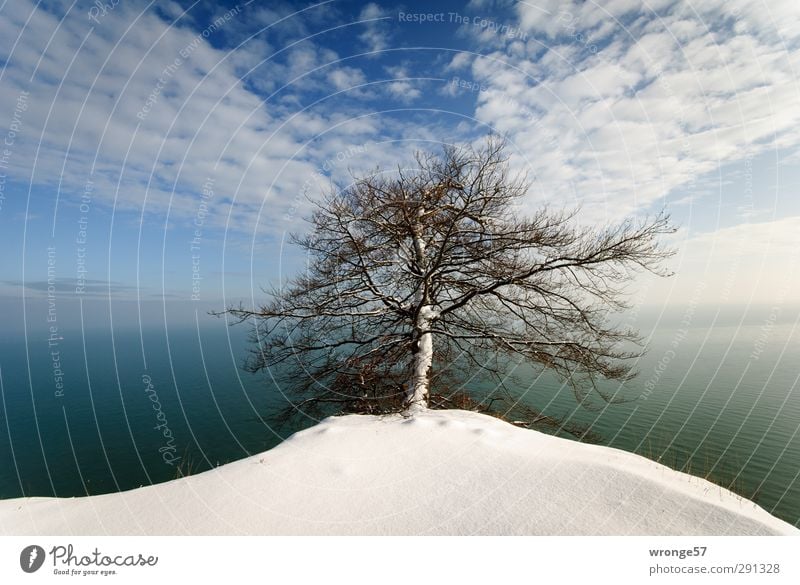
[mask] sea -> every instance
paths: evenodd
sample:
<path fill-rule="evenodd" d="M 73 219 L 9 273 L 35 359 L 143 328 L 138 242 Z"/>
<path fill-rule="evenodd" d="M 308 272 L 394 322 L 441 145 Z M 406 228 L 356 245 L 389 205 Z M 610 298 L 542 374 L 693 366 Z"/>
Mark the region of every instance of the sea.
<path fill-rule="evenodd" d="M 290 435 L 319 421 L 303 412 L 285 421 L 276 416 L 290 404 L 287 394 L 268 373 L 250 374 L 242 366 L 250 345 L 247 328 L 204 319 L 178 325 L 106 327 L 12 332 L 0 338 L 0 498 L 31 496 L 69 497 L 123 491 L 211 469 L 220 465 L 274 448 Z M 600 444 L 636 453 L 732 489 L 795 526 L 800 526 L 800 329 L 796 318 L 767 307 L 738 318 L 697 309 L 691 316 L 636 318 L 648 351 L 636 361 L 637 378 L 624 384 L 604 383 L 603 392 L 613 398 L 579 405 L 569 383 L 522 363 L 506 381 L 506 399 L 492 404 L 513 418 L 515 402 L 588 430 Z M 470 390 L 479 396 L 491 395 L 495 388 L 477 385 Z M 569 438 L 573 436 L 553 428 L 549 431 Z"/>

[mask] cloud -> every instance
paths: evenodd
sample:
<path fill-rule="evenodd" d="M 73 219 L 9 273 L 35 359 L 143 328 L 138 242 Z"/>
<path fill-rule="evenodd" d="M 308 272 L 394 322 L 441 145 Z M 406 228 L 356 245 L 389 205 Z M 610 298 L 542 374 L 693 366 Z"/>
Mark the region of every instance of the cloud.
<path fill-rule="evenodd" d="M 386 85 L 386 89 L 392 98 L 407 104 L 421 97 L 423 92 L 412 83 L 414 78 L 406 66 L 389 66 L 384 68 L 391 77 L 398 80 L 390 83 Z"/>
<path fill-rule="evenodd" d="M 119 282 L 89 279 L 82 281 L 83 294 L 75 294 L 75 279 L 65 281 L 58 279 L 55 283 L 55 294 L 59 296 L 65 295 L 72 297 L 84 296 L 89 297 L 103 297 L 125 295 L 132 295 L 138 288 Z M 44 296 L 51 285 L 47 280 L 28 281 L 24 282 L 16 280 L 5 280 L 1 283 L 14 289 L 24 289 Z"/>
<path fill-rule="evenodd" d="M 800 93 L 794 73 L 800 69 L 797 18 L 790 3 L 776 2 L 758 11 L 745 2 L 691 4 L 673 1 L 586 3 L 473 3 L 474 9 L 526 34 L 510 36 L 486 26 L 458 26 L 458 42 L 471 37 L 484 56 L 446 51 L 428 63 L 416 54 L 398 65 L 396 53 L 383 53 L 386 64 L 348 56 L 364 49 L 382 51 L 390 40 L 386 12 L 374 2 L 358 8 L 357 19 L 307 5 L 296 15 L 286 6 L 246 7 L 215 28 L 181 16 L 175 6 L 140 14 L 129 3 L 119 3 L 93 30 L 81 10 L 61 16 L 20 0 L 18 10 L 0 13 L 0 37 L 20 41 L 1 45 L 0 103 L 13 104 L 24 91 L 30 96 L 11 158 L 13 180 L 58 193 L 60 205 L 75 205 L 90 178 L 96 203 L 144 215 L 150 225 L 190 224 L 198 212 L 203 185 L 212 178 L 214 192 L 205 226 L 248 236 L 256 229 L 270 236 L 300 226 L 309 195 L 349 182 L 352 174 L 409 161 L 412 149 L 484 135 L 488 126 L 510 137 L 513 164 L 534 179 L 530 203 L 582 204 L 589 220 L 613 220 L 672 201 L 685 209 L 715 188 L 707 178 L 720 167 L 754 159 L 767 150 L 781 150 L 790 162 L 800 153 Z M 417 111 L 385 112 L 422 98 L 435 83 L 413 81 L 438 69 L 465 82 L 443 84 L 438 92 L 467 97 L 448 101 L 465 109 L 454 117 Z M 312 36 L 330 27 L 342 27 L 334 33 Z"/>
<path fill-rule="evenodd" d="M 445 72 L 458 71 L 463 71 L 471 65 L 474 59 L 474 55 L 466 52 L 460 52 L 455 54 L 445 68 Z"/>
<path fill-rule="evenodd" d="M 251 25 L 247 7 L 202 29 L 169 24 L 154 12 L 139 13 L 123 2 L 104 15 L 100 25 L 91 28 L 84 11 L 72 11 L 61 17 L 21 0 L 14 11 L 0 13 L 0 36 L 20 42 L 2 44 L 0 59 L 5 63 L 0 91 L 0 103 L 14 103 L 23 91 L 30 96 L 11 159 L 10 176 L 18 181 L 43 186 L 58 194 L 60 205 L 75 205 L 87 182 L 92 180 L 94 201 L 124 211 L 163 216 L 168 213 L 171 220 L 190 222 L 198 212 L 203 185 L 211 179 L 215 188 L 206 227 L 225 227 L 237 231 L 268 230 L 278 233 L 300 218 L 292 211 L 325 159 L 314 159 L 314 153 L 336 154 L 344 144 L 357 145 L 392 134 L 392 120 L 362 117 L 363 111 L 346 96 L 327 98 L 329 94 L 366 80 L 357 68 L 340 63 L 337 53 L 302 38 L 276 50 L 259 35 L 233 51 L 220 48 L 228 36 L 242 43 L 242 30 Z M 262 28 L 280 20 L 283 35 L 306 28 L 288 25 L 295 17 L 284 11 L 267 15 L 261 10 Z M 378 148 L 363 155 L 373 164 L 387 156 Z M 334 168 L 334 177 L 346 179 L 346 168 Z"/>
<path fill-rule="evenodd" d="M 666 281 L 660 280 L 650 287 L 639 287 L 648 291 L 647 304 L 665 304 L 685 302 L 702 292 L 702 302 L 717 305 L 743 303 L 800 304 L 800 255 L 797 251 L 797 235 L 800 231 L 800 215 L 785 218 L 746 223 L 688 236 L 685 231 L 676 235 L 673 242 L 679 252 L 670 264 L 676 275 Z"/>
<path fill-rule="evenodd" d="M 336 90 L 345 90 L 353 88 L 366 82 L 366 78 L 361 70 L 351 67 L 341 67 L 331 71 L 328 75 L 328 78 Z"/>
<path fill-rule="evenodd" d="M 475 118 L 511 139 L 517 167 L 527 169 L 535 179 L 536 198 L 580 203 L 596 218 L 617 216 L 660 205 L 671 193 L 685 199 L 696 186 L 693 182 L 723 165 L 754 158 L 767 150 L 796 149 L 800 142 L 800 87 L 795 76 L 800 67 L 800 29 L 786 23 L 800 23 L 800 14 L 791 2 L 770 3 L 768 11 L 748 2 L 690 4 L 675 1 L 594 3 L 547 1 L 515 4 L 519 27 L 529 35 L 526 43 L 496 35 L 495 48 L 471 63 L 472 79 L 488 89 L 477 94 Z M 452 62 L 451 67 L 461 67 L 466 58 Z"/>
<path fill-rule="evenodd" d="M 792 216 L 765 222 L 744 223 L 696 235 L 689 239 L 686 244 L 694 247 L 707 249 L 718 248 L 714 253 L 718 255 L 739 256 L 740 252 L 748 256 L 759 260 L 763 258 L 774 257 L 781 259 L 793 258 L 796 263 L 800 261 L 800 254 L 797 249 L 798 237 L 800 233 L 800 216 Z"/>
<path fill-rule="evenodd" d="M 364 6 L 360 13 L 358 21 L 369 21 L 362 24 L 365 30 L 358 37 L 367 51 L 377 53 L 379 53 L 388 47 L 388 37 L 389 33 L 388 28 L 384 22 L 390 18 L 382 8 L 375 3 L 371 2 Z"/>

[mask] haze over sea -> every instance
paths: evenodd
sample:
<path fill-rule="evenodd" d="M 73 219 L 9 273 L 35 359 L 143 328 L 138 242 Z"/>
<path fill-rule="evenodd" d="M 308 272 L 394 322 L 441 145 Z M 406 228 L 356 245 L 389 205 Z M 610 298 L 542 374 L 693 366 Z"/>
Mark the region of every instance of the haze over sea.
<path fill-rule="evenodd" d="M 226 327 L 224 322 L 198 311 L 195 324 L 155 325 L 151 318 L 140 331 L 134 304 L 120 312 L 115 325 L 82 330 L 74 322 L 62 323 L 55 346 L 40 323 L 34 323 L 26 336 L 12 325 L 0 341 L 0 497 L 75 496 L 113 492 L 170 480 L 184 473 L 195 473 L 272 448 L 291 433 L 315 424 L 315 418 L 299 415 L 288 424 L 277 425 L 275 416 L 288 401 L 267 375 L 251 375 L 240 368 L 248 347 L 246 327 Z M 665 316 L 639 311 L 628 318 L 649 339 L 647 355 L 639 361 L 640 375 L 617 394 L 628 401 L 591 410 L 577 407 L 573 391 L 551 376 L 519 367 L 510 386 L 522 402 L 547 414 L 589 425 L 603 444 L 641 454 L 728 486 L 795 526 L 800 524 L 800 391 L 796 363 L 800 348 L 796 308 L 751 307 L 744 313 L 689 306 Z M 61 370 L 64 395 L 58 395 L 56 368 Z M 493 389 L 481 386 L 470 388 L 477 396 Z M 96 321 L 99 305 L 91 308 Z M 501 410 L 511 405 L 494 403 Z M 81 313 L 69 310 L 70 318 Z"/>

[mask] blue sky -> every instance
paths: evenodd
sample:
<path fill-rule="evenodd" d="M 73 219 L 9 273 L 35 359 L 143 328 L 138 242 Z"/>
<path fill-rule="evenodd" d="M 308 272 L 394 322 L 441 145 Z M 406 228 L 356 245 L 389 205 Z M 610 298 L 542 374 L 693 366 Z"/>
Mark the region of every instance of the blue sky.
<path fill-rule="evenodd" d="M 303 266 L 297 252 L 282 245 L 287 231 L 302 229 L 309 196 L 348 182 L 350 174 L 409 163 L 414 150 L 480 141 L 490 130 L 508 136 L 512 166 L 535 179 L 522 211 L 544 204 L 582 206 L 582 221 L 598 225 L 667 208 L 681 228 L 676 237 L 675 277 L 664 282 L 639 281 L 637 304 L 682 307 L 697 297 L 710 305 L 800 303 L 800 83 L 800 10 L 794 1 L 712 1 L 512 2 L 256 2 L 235 4 L 120 1 L 109 3 L 13 1 L 0 5 L 0 163 L 0 244 L 5 252 L 0 292 L 6 307 L 47 295 L 48 248 L 53 248 L 58 295 L 74 300 L 76 286 L 83 285 L 83 298 L 176 302 L 184 307 L 208 307 L 263 299 L 260 288 Z"/>

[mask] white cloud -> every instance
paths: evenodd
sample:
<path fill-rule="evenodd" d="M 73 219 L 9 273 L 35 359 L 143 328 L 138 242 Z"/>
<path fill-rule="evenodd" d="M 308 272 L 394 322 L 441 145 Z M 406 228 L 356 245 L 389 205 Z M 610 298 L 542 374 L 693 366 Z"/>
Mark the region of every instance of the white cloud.
<path fill-rule="evenodd" d="M 687 241 L 688 245 L 704 248 L 720 248 L 715 254 L 735 255 L 737 249 L 743 249 L 747 255 L 758 260 L 762 258 L 772 256 L 785 257 L 793 257 L 800 260 L 800 249 L 798 249 L 798 238 L 800 234 L 800 217 L 787 217 L 763 222 L 741 224 L 697 235 Z"/>
<path fill-rule="evenodd" d="M 379 53 L 388 47 L 388 29 L 383 25 L 388 16 L 381 7 L 372 1 L 362 8 L 358 21 L 369 21 L 362 24 L 365 30 L 359 35 L 359 39 L 365 47 L 366 51 Z"/>
<path fill-rule="evenodd" d="M 795 216 L 754 223 L 746 223 L 696 235 L 688 238 L 676 238 L 678 254 L 671 263 L 676 276 L 648 289 L 649 297 L 646 304 L 658 304 L 684 302 L 693 297 L 698 289 L 703 288 L 702 302 L 717 305 L 740 303 L 800 303 L 800 254 L 797 244 L 800 227 L 800 217 Z"/>
<path fill-rule="evenodd" d="M 363 73 L 360 69 L 356 69 L 352 67 L 340 67 L 333 70 L 328 74 L 328 78 L 333 85 L 338 90 L 343 90 L 355 88 L 357 86 L 364 84 L 367 80 Z"/>
<path fill-rule="evenodd" d="M 353 88 L 366 82 L 366 79 L 363 72 L 358 69 L 350 67 L 341 67 L 331 71 L 327 77 L 337 90 L 345 90 Z"/>
<path fill-rule="evenodd" d="M 163 214 L 168 210 L 175 220 L 191 220 L 197 211 L 198 197 L 207 178 L 213 177 L 215 196 L 207 227 L 227 225 L 230 205 L 230 227 L 249 230 L 258 222 L 260 228 L 281 231 L 288 226 L 283 216 L 314 180 L 323 159 L 314 158 L 343 150 L 343 144 L 361 145 L 380 136 L 402 133 L 378 118 L 358 117 L 363 113 L 341 103 L 307 109 L 292 97 L 310 88 L 317 90 L 344 89 L 365 81 L 363 73 L 353 67 L 336 67 L 337 53 L 305 41 L 282 54 L 283 60 L 268 60 L 270 45 L 258 38 L 233 53 L 213 48 L 207 39 L 223 31 L 208 32 L 169 25 L 152 12 L 137 14 L 123 3 L 107 13 L 91 33 L 84 11 L 72 11 L 63 20 L 28 3 L 0 14 L 0 36 L 10 40 L 22 35 L 12 55 L 10 43 L 3 43 L 0 59 L 7 62 L 0 87 L 0 103 L 13 103 L 21 91 L 30 91 L 29 107 L 11 159 L 11 175 L 18 180 L 61 188 L 60 205 L 74 205 L 89 178 L 95 183 L 94 196 L 97 204 L 115 205 L 118 209 Z M 252 84 L 271 91 L 293 81 L 268 103 L 247 88 Z M 357 154 L 372 166 L 392 149 L 375 148 Z M 347 167 L 342 164 L 331 169 L 336 180 L 347 180 Z M 236 18 L 247 19 L 246 7 L 226 25 L 236 27 Z M 256 71 L 243 82 L 242 73 L 256 65 Z M 313 75 L 305 75 L 311 70 L 330 63 Z"/>
<path fill-rule="evenodd" d="M 800 143 L 800 88 L 795 73 L 800 70 L 800 26 L 792 30 L 785 22 L 800 23 L 800 14 L 795 3 L 779 2 L 760 10 L 752 3 L 629 2 L 555 2 L 517 3 L 518 23 L 530 36 L 524 56 L 510 42 L 473 62 L 472 78 L 490 90 L 477 95 L 476 119 L 508 135 L 516 152 L 515 164 L 531 171 L 539 198 L 582 202 L 595 217 L 617 216 L 650 207 L 666 195 L 691 187 L 691 181 L 726 164 L 770 150 L 797 147 Z"/>
<path fill-rule="evenodd" d="M 472 64 L 474 57 L 471 53 L 465 52 L 459 52 L 454 55 L 449 63 L 445 68 L 445 71 L 461 71 L 466 69 Z"/>
<path fill-rule="evenodd" d="M 407 104 L 417 99 L 422 96 L 422 92 L 420 88 L 415 85 L 414 76 L 408 71 L 407 66 L 390 66 L 385 68 L 391 77 L 398 80 L 390 83 L 386 85 L 386 89 L 392 98 Z"/>

